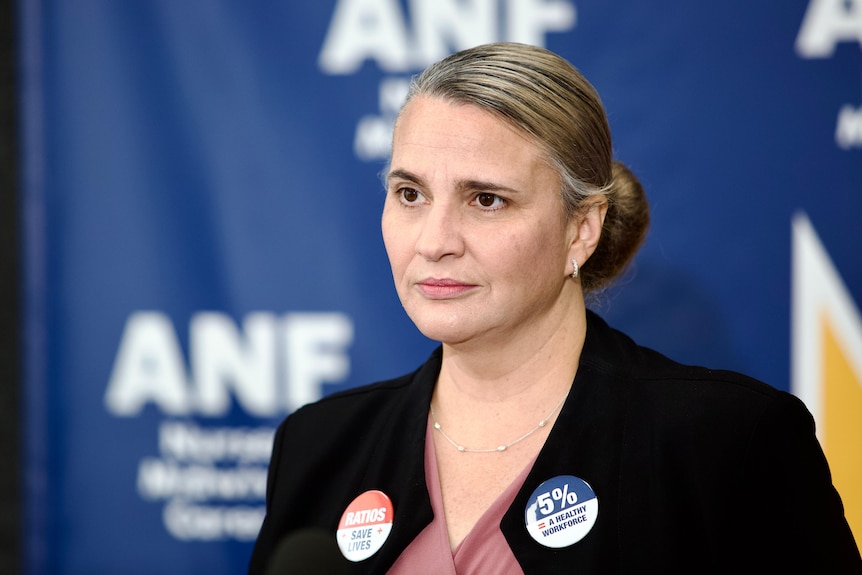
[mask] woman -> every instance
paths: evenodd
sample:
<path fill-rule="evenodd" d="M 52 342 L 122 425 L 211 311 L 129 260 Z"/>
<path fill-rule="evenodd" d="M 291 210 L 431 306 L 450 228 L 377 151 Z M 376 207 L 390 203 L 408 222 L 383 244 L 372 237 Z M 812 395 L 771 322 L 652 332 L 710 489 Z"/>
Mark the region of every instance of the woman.
<path fill-rule="evenodd" d="M 415 80 L 395 126 L 381 227 L 398 295 L 414 324 L 442 346 L 413 374 L 334 395 L 296 411 L 278 428 L 270 470 L 266 517 L 252 557 L 250 573 L 262 573 L 280 540 L 313 527 L 327 531 L 356 573 L 695 573 L 737 571 L 842 573 L 862 571 L 862 564 L 806 409 L 793 396 L 738 374 L 680 365 L 631 341 L 585 308 L 585 295 L 602 288 L 623 270 L 641 244 L 648 224 L 648 209 L 641 185 L 623 165 L 612 160 L 611 133 L 597 92 L 573 67 L 550 51 L 503 42 L 465 50 L 436 63 Z"/>

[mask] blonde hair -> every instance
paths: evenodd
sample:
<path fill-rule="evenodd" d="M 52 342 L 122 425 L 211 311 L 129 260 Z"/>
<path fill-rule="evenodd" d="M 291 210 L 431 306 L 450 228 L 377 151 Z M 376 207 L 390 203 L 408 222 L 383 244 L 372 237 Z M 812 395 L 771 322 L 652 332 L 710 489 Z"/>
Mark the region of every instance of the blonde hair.
<path fill-rule="evenodd" d="M 649 224 L 649 208 L 643 188 L 638 180 L 626 166 L 613 160 L 611 135 L 605 111 L 597 91 L 576 68 L 560 56 L 543 48 L 517 43 L 495 43 L 482 45 L 455 53 L 430 66 L 412 81 L 405 104 L 418 95 L 429 96 L 459 103 L 475 105 L 498 116 L 533 139 L 545 151 L 547 159 L 560 175 L 561 197 L 568 219 L 576 215 L 586 197 L 604 194 L 609 206 L 598 247 L 590 259 L 581 267 L 580 278 L 585 293 L 600 289 L 620 275 L 644 241 Z"/>

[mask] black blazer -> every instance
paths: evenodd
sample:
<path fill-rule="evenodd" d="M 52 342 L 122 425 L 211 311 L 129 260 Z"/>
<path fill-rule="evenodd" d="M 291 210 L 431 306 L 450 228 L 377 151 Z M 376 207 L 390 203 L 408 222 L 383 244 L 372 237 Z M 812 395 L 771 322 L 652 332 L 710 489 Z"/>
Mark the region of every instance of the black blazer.
<path fill-rule="evenodd" d="M 651 350 L 641 347 L 589 311 L 587 336 L 572 390 L 524 485 L 500 524 L 502 531 L 527 575 L 547 573 L 862 573 L 862 563 L 807 409 L 795 396 L 736 373 L 680 365 Z M 355 573 L 384 573 L 433 517 L 424 475 L 424 443 L 430 399 L 442 361 L 439 347 L 418 371 L 399 378 L 338 393 L 295 411 L 280 425 L 275 437 L 267 490 L 267 513 L 251 558 L 249 575 L 263 573 L 275 546 L 287 534 L 299 528 L 319 527 L 335 534 L 341 514 L 355 497 L 367 490 L 378 489 L 390 496 L 395 510 L 392 532 L 384 545 L 373 557 L 351 565 Z M 553 550 L 534 541 L 525 529 L 525 510 L 531 493 L 543 482 L 558 475 L 574 475 L 590 483 L 599 501 L 598 517 L 587 537 L 568 547 Z"/>

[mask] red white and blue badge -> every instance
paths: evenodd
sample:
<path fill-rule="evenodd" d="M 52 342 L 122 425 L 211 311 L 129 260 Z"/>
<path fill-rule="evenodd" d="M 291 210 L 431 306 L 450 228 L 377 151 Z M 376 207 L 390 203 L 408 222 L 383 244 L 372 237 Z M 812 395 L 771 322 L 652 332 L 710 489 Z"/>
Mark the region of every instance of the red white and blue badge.
<path fill-rule="evenodd" d="M 337 533 L 337 540 L 340 550 L 344 557 L 351 561 L 357 562 L 369 558 L 379 550 L 385 542 L 391 531 L 394 513 L 394 509 L 390 499 L 385 493 L 377 490 L 370 490 L 361 494 L 350 503 L 344 512 L 340 520 Z"/>
<path fill-rule="evenodd" d="M 528 501 L 525 516 L 526 529 L 534 540 L 547 547 L 556 548 L 566 547 L 578 542 L 586 536 L 594 525 L 598 515 L 598 500 L 590 485 L 580 478 L 569 475 L 560 475 L 544 482 L 534 491 Z"/>

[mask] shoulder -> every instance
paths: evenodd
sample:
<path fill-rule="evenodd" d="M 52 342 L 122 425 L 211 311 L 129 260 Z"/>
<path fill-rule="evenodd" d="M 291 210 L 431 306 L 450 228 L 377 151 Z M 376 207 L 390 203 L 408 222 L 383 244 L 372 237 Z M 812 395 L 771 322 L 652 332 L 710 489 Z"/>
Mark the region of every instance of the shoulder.
<path fill-rule="evenodd" d="M 829 466 L 815 433 L 815 421 L 802 401 L 794 395 L 737 372 L 681 364 L 638 344 L 592 315 L 588 330 L 589 354 L 586 364 L 602 377 L 594 380 L 612 385 L 623 415 L 621 476 L 626 475 L 626 495 L 633 503 L 632 525 L 639 526 L 645 501 L 650 505 L 648 513 L 685 523 L 685 530 L 674 531 L 673 536 L 692 550 L 702 544 L 713 552 L 734 547 L 734 557 L 746 557 L 755 570 L 773 572 L 858 572 L 860 557 L 844 516 L 842 501 L 832 483 Z M 804 493 L 805 505 L 796 504 Z M 739 511 L 744 511 L 744 521 L 739 521 Z"/>
<path fill-rule="evenodd" d="M 270 465 L 270 486 L 279 490 L 278 499 L 302 492 L 301 486 L 321 485 L 336 479 L 346 484 L 368 474 L 370 465 L 378 465 L 390 457 L 410 451 L 408 445 L 423 438 L 427 419 L 427 407 L 433 385 L 432 373 L 436 373 L 433 355 L 426 363 L 413 373 L 336 393 L 299 408 L 282 421 L 275 434 Z"/>
<path fill-rule="evenodd" d="M 703 430 L 709 434 L 724 429 L 745 433 L 769 420 L 769 425 L 800 428 L 813 433 L 813 420 L 802 401 L 788 392 L 738 372 L 679 363 L 654 350 L 639 345 L 626 335 L 610 327 L 598 316 L 591 314 L 584 360 L 588 367 L 617 384 L 620 397 L 625 397 L 635 417 L 652 419 L 652 425 L 667 425 L 677 432 Z"/>
<path fill-rule="evenodd" d="M 379 409 L 380 405 L 396 400 L 402 395 L 407 392 L 417 372 L 413 372 L 394 378 L 358 386 L 334 393 L 301 407 L 288 416 L 288 420 L 304 421 L 313 420 L 329 416 L 344 416 L 353 413 L 361 413 L 366 407 L 373 406 Z"/>
<path fill-rule="evenodd" d="M 320 442 L 330 438 L 335 441 L 345 434 L 349 435 L 357 430 L 405 423 L 405 419 L 425 416 L 436 376 L 439 371 L 440 353 L 438 349 L 415 371 L 390 379 L 355 387 L 332 394 L 298 409 L 286 418 L 279 427 L 278 436 L 283 439 L 290 436 L 298 438 L 311 434 Z"/>

